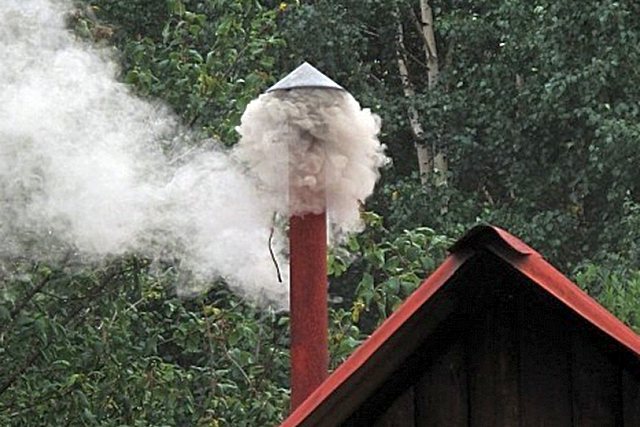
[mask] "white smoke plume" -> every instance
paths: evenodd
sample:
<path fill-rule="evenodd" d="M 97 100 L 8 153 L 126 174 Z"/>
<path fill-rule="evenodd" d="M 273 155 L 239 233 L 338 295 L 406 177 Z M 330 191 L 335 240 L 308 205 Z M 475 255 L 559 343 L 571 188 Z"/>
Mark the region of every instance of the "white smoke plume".
<path fill-rule="evenodd" d="M 308 88 L 289 91 L 278 90 L 262 95 L 248 105 L 238 128 L 241 138 L 235 149 L 235 154 L 240 160 L 249 165 L 249 170 L 257 176 L 283 213 L 290 212 L 294 214 L 319 213 L 327 208 L 335 237 L 360 230 L 362 226 L 359 213 L 360 204 L 370 195 L 379 176 L 379 169 L 388 162 L 377 136 L 380 130 L 380 119 L 367 109 L 363 109 L 351 95 L 344 91 Z M 281 155 L 288 152 L 288 156 Z"/>
<path fill-rule="evenodd" d="M 286 307 L 288 291 L 287 284 L 278 282 L 275 267 L 267 250 L 274 208 L 260 195 L 252 181 L 228 155 L 216 147 L 196 150 L 179 158 L 166 154 L 161 145 L 174 145 L 174 152 L 184 154 L 188 147 L 174 116 L 160 104 L 142 100 L 132 95 L 126 86 L 116 81 L 117 67 L 106 50 L 93 48 L 77 40 L 65 26 L 64 18 L 70 4 L 51 0 L 3 0 L 0 4 L 0 221 L 0 255 L 4 260 L 15 256 L 55 260 L 71 248 L 88 261 L 99 261 L 108 256 L 134 252 L 154 258 L 164 254 L 180 260 L 182 268 L 192 273 L 197 282 L 223 277 L 238 291 L 260 302 L 272 301 Z M 281 260 L 281 267 L 286 273 L 286 261 Z"/>
<path fill-rule="evenodd" d="M 285 282 L 280 284 L 269 249 L 274 212 L 288 215 L 288 164 L 295 165 L 300 173 L 293 174 L 294 186 L 317 194 L 326 189 L 334 223 L 343 231 L 358 229 L 358 200 L 364 200 L 371 192 L 384 157 L 376 137 L 380 123 L 347 95 L 301 93 L 291 102 L 269 94 L 250 104 L 239 129 L 243 140 L 233 152 L 225 151 L 211 141 L 194 145 L 173 114 L 161 104 L 138 98 L 116 79 L 118 68 L 105 48 L 99 49 L 78 41 L 65 26 L 64 17 L 71 6 L 64 0 L 2 0 L 0 7 L 0 207 L 0 261 L 17 257 L 54 260 L 71 250 L 87 261 L 97 262 L 114 255 L 137 253 L 153 258 L 166 256 L 180 261 L 180 267 L 193 274 L 196 284 L 223 277 L 234 290 L 260 303 L 270 303 L 284 309 L 288 306 L 287 262 L 282 257 L 284 244 L 282 236 L 273 244 Z M 296 213 L 322 209 L 315 199 L 292 203 Z M 287 148 L 298 136 L 303 142 L 288 161 Z M 326 181 L 319 177 L 326 172 Z"/>

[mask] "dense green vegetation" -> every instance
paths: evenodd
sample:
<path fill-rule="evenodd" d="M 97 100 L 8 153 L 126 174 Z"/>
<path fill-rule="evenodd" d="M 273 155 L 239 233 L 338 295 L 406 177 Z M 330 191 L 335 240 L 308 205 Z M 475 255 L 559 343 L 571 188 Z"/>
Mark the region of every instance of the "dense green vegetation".
<path fill-rule="evenodd" d="M 123 78 L 139 95 L 163 100 L 179 114 L 184 123 L 231 146 L 236 140 L 234 129 L 247 103 L 305 59 L 339 82 L 383 118 L 383 140 L 393 161 L 363 213 L 368 228 L 331 253 L 331 347 L 334 366 L 346 357 L 374 326 L 392 311 L 445 256 L 447 246 L 473 224 L 489 222 L 506 228 L 533 246 L 631 326 L 640 331 L 640 90 L 640 4 L 631 0 L 582 1 L 580 5 L 549 0 L 432 0 L 440 73 L 437 85 L 429 85 L 422 37 L 416 26 L 418 0 L 319 0 L 278 2 L 263 0 L 83 0 L 69 22 L 81 39 L 116 48 Z M 210 292 L 190 300 L 176 298 L 172 287 L 183 278 L 169 264 L 160 269 L 132 255 L 97 268 L 73 268 L 16 260 L 14 271 L 0 277 L 0 425 L 265 426 L 277 424 L 288 411 L 287 315 L 257 308 L 230 293 L 223 283 L 212 283 Z M 420 180 L 414 143 L 447 155 L 449 169 Z M 404 55 L 414 93 L 407 95 L 398 66 L 398 50 Z M 416 136 L 408 119 L 411 108 L 416 111 L 425 134 Z M 398 46 L 398 21 L 403 26 L 403 46 Z"/>

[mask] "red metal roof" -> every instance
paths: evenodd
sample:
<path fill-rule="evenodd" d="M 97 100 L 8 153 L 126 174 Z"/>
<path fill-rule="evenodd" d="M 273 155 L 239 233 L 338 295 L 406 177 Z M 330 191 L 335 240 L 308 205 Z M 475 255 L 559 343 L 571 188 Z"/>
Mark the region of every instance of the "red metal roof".
<path fill-rule="evenodd" d="M 312 426 L 322 419 L 329 415 L 350 390 L 361 384 L 372 368 L 369 363 L 412 317 L 454 274 L 473 254 L 480 250 L 489 250 L 516 269 L 577 314 L 636 355 L 640 358 L 640 337 L 546 261 L 542 256 L 519 239 L 500 228 L 491 226 L 479 226 L 472 229 L 451 247 L 451 254 L 437 270 L 427 278 L 413 294 L 341 365 L 282 423 L 280 427 Z"/>

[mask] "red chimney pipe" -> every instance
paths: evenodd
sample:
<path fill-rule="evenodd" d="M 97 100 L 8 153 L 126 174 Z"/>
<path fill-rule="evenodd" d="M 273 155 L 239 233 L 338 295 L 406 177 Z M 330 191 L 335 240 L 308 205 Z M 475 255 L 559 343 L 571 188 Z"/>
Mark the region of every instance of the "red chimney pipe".
<path fill-rule="evenodd" d="M 328 351 L 328 315 L 327 292 L 327 250 L 326 213 L 290 217 L 290 282 L 291 362 L 291 410 L 295 409 L 301 403 L 321 384 L 328 375 L 329 356 Z"/>
<path fill-rule="evenodd" d="M 321 384 L 328 375 L 329 356 L 328 348 L 327 257 L 327 237 L 326 212 L 318 214 L 291 215 L 289 232 L 290 246 L 290 316 L 291 338 L 291 406 L 292 410 L 298 406 Z M 268 92 L 297 90 L 307 88 L 344 91 L 342 87 L 306 62 L 266 91 Z M 290 196 L 296 197 L 293 188 Z"/>

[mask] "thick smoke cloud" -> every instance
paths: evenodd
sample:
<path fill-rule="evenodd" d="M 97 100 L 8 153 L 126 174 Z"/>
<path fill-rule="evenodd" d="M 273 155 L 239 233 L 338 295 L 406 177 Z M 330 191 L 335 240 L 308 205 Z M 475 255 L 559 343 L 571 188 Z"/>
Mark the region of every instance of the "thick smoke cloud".
<path fill-rule="evenodd" d="M 98 50 L 80 42 L 65 28 L 64 17 L 68 4 L 49 0 L 3 0 L 0 7 L 0 127 L 0 256 L 5 260 L 15 257 L 55 260 L 72 250 L 88 262 L 99 262 L 106 257 L 133 252 L 154 258 L 165 256 L 179 260 L 183 269 L 192 273 L 195 282 L 223 277 L 239 292 L 259 301 L 272 301 L 285 307 L 287 303 L 287 284 L 278 282 L 268 245 L 274 207 L 257 191 L 253 182 L 229 156 L 209 142 L 208 148 L 193 149 L 187 134 L 177 126 L 176 118 L 160 104 L 138 99 L 116 80 L 117 68 L 105 49 Z"/>
<path fill-rule="evenodd" d="M 88 263 L 127 253 L 136 253 L 155 259 L 166 257 L 178 261 L 182 269 L 191 273 L 194 284 L 224 278 L 236 291 L 258 302 L 269 302 L 283 309 L 288 306 L 287 262 L 283 255 L 286 244 L 281 231 L 272 242 L 285 280 L 280 284 L 268 247 L 275 213 L 287 216 L 290 202 L 297 214 L 322 208 L 314 195 L 326 189 L 335 229 L 347 232 L 359 228 L 358 202 L 370 195 L 384 157 L 376 137 L 379 121 L 347 95 L 300 92 L 292 102 L 266 95 L 250 105 L 239 128 L 243 141 L 230 153 L 211 141 L 199 141 L 179 126 L 177 118 L 160 103 L 137 98 L 116 78 L 118 69 L 106 48 L 99 49 L 78 41 L 65 26 L 64 17 L 71 4 L 62 0 L 2 0 L 0 7 L 0 185 L 0 264 L 15 257 L 56 261 L 70 252 Z M 288 198 L 288 164 L 296 165 L 292 185 L 311 196 Z M 292 142 L 301 137 L 302 144 L 291 150 L 291 162 L 287 154 Z M 177 289 L 185 294 L 196 289 Z"/>
<path fill-rule="evenodd" d="M 388 160 L 377 137 L 380 130 L 380 119 L 367 109 L 363 109 L 351 95 L 343 91 L 310 88 L 291 91 L 275 91 L 262 95 L 248 106 L 238 128 L 241 138 L 235 150 L 238 158 L 250 166 L 249 170 L 256 175 L 281 209 L 297 214 L 319 213 L 328 208 L 335 237 L 360 230 L 362 226 L 359 213 L 360 206 L 372 192 L 379 177 L 379 170 Z"/>

